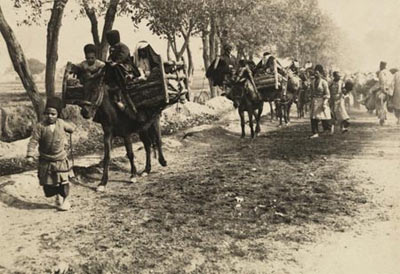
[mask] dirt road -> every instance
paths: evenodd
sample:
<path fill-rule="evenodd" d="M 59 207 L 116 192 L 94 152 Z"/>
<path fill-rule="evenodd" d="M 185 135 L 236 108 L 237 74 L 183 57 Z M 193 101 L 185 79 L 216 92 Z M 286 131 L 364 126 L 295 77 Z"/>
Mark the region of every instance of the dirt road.
<path fill-rule="evenodd" d="M 239 124 L 235 115 L 228 115 L 217 124 L 165 139 L 165 154 L 169 165 L 165 169 L 153 163 L 153 173 L 133 185 L 128 183 L 128 164 L 122 149 L 115 149 L 109 186 L 106 193 L 96 193 L 94 189 L 101 176 L 98 167 L 89 165 L 99 162 L 101 156 L 92 155 L 76 161 L 79 181 L 74 182 L 71 201 L 74 207 L 68 212 L 57 212 L 51 201 L 44 198 L 36 180 L 34 171 L 0 178 L 0 273 L 51 273 L 58 268 L 69 268 L 69 273 L 396 273 L 394 267 L 399 260 L 400 248 L 398 235 L 400 191 L 397 184 L 399 160 L 399 129 L 391 122 L 387 127 L 379 127 L 375 118 L 362 113 L 355 113 L 351 131 L 345 135 L 325 136 L 316 140 L 308 140 L 309 130 L 308 120 L 295 120 L 290 127 L 277 129 L 276 124 L 264 118 L 261 136 L 255 140 L 239 138 Z M 136 147 L 139 165 L 143 167 L 143 151 Z"/>

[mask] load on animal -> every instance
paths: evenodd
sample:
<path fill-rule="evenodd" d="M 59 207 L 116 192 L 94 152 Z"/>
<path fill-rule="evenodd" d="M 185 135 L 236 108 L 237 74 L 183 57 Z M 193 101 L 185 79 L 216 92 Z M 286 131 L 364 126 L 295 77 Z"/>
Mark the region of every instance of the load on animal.
<path fill-rule="evenodd" d="M 176 103 L 184 101 L 189 91 L 185 64 L 181 62 L 164 62 L 148 43 L 141 41 L 136 48 L 133 58 L 128 47 L 120 41 L 119 31 L 113 30 L 107 33 L 107 39 L 111 46 L 108 60 L 104 63 L 92 57 L 91 50 L 92 46 L 86 47 L 85 54 L 86 60 L 77 66 L 68 62 L 64 74 L 62 98 L 65 104 L 74 104 L 81 107 L 81 114 L 85 118 L 101 124 L 104 132 L 104 148 L 103 175 L 97 190 L 104 191 L 107 184 L 112 141 L 114 137 L 122 137 L 124 142 L 131 167 L 131 181 L 136 182 L 138 174 L 134 161 L 134 154 L 132 148 L 131 134 L 137 133 L 143 143 L 146 153 L 146 165 L 142 174 L 148 174 L 151 170 L 151 147 L 158 156 L 158 161 L 163 166 L 167 165 L 162 149 L 160 126 L 160 114 L 166 108 Z"/>

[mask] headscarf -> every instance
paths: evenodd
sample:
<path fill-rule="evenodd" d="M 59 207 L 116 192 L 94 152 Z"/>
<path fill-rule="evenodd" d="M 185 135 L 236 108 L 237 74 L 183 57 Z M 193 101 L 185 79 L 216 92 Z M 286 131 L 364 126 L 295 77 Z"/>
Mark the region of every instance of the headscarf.
<path fill-rule="evenodd" d="M 150 44 L 146 41 L 140 41 L 136 46 L 134 53 L 134 62 L 137 68 L 138 67 L 139 67 L 140 60 L 139 59 L 139 50 L 142 50 L 147 52 L 147 58 L 148 58 L 151 69 L 152 69 L 160 64 L 161 60 L 160 56 L 154 51 Z"/>

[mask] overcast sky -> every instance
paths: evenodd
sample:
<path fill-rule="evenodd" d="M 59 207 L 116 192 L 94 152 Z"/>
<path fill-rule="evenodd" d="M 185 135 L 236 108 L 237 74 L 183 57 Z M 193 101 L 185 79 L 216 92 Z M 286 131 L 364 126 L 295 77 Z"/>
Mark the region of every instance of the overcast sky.
<path fill-rule="evenodd" d="M 386 60 L 390 67 L 400 65 L 400 56 L 399 52 L 400 46 L 400 0 L 319 0 L 321 7 L 326 13 L 330 14 L 339 27 L 348 35 L 350 42 L 348 46 L 353 49 L 353 55 L 356 59 L 358 67 L 362 70 L 376 70 L 380 60 Z M 90 25 L 86 18 L 82 18 L 75 20 L 74 16 L 67 13 L 63 21 L 59 43 L 59 61 L 58 66 L 63 65 L 68 61 L 76 62 L 83 59 L 82 46 L 91 42 Z M 12 8 L 11 0 L 1 0 L 1 6 L 8 22 L 12 27 L 28 58 L 35 58 L 45 61 L 46 37 L 46 26 L 16 26 L 17 18 L 21 18 L 21 14 L 17 15 L 15 9 Z M 165 55 L 166 42 L 152 35 L 143 25 L 138 31 L 133 28 L 129 18 L 117 18 L 114 27 L 120 30 L 123 41 L 133 50 L 137 42 L 141 40 L 148 40 L 158 52 Z M 8 53 L 3 39 L 0 37 L 0 81 L 2 73 L 10 64 Z M 193 50 L 195 57 L 195 64 L 199 69 L 202 65 L 201 56 L 201 44 L 199 39 L 194 39 Z M 72 1 L 67 4 L 71 7 Z"/>

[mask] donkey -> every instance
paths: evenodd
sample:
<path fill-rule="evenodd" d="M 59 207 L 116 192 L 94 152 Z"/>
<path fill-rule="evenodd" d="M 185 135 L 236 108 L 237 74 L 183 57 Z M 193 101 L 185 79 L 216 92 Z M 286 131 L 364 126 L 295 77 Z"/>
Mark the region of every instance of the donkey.
<path fill-rule="evenodd" d="M 249 121 L 249 125 L 251 132 L 251 138 L 254 139 L 261 130 L 260 127 L 260 119 L 262 114 L 263 108 L 264 103 L 256 90 L 249 79 L 245 79 L 244 81 L 233 81 L 228 85 L 228 89 L 230 89 L 231 99 L 238 108 L 238 112 L 240 117 L 241 125 L 241 138 L 245 138 L 245 116 L 244 112 L 248 112 Z M 255 118 L 256 126 L 254 131 L 253 117 Z"/>
<path fill-rule="evenodd" d="M 120 110 L 110 98 L 108 86 L 104 85 L 104 76 L 99 79 L 95 79 L 87 81 L 84 86 L 84 94 L 90 94 L 91 100 L 80 102 L 81 112 L 82 116 L 86 119 L 93 118 L 93 122 L 101 123 L 104 135 L 104 150 L 103 173 L 101 181 L 97 187 L 97 191 L 105 191 L 108 180 L 108 176 L 110 159 L 111 148 L 114 137 L 122 137 L 124 142 L 131 169 L 130 182 L 136 183 L 138 174 L 134 161 L 134 152 L 133 154 L 131 135 L 136 132 L 144 145 L 146 156 L 146 161 L 145 168 L 142 174 L 143 176 L 151 172 L 151 146 L 158 150 L 158 160 L 161 166 L 168 166 L 163 154 L 161 138 L 160 123 L 160 119 L 161 109 L 157 108 L 143 110 L 139 110 L 136 118 Z"/>

